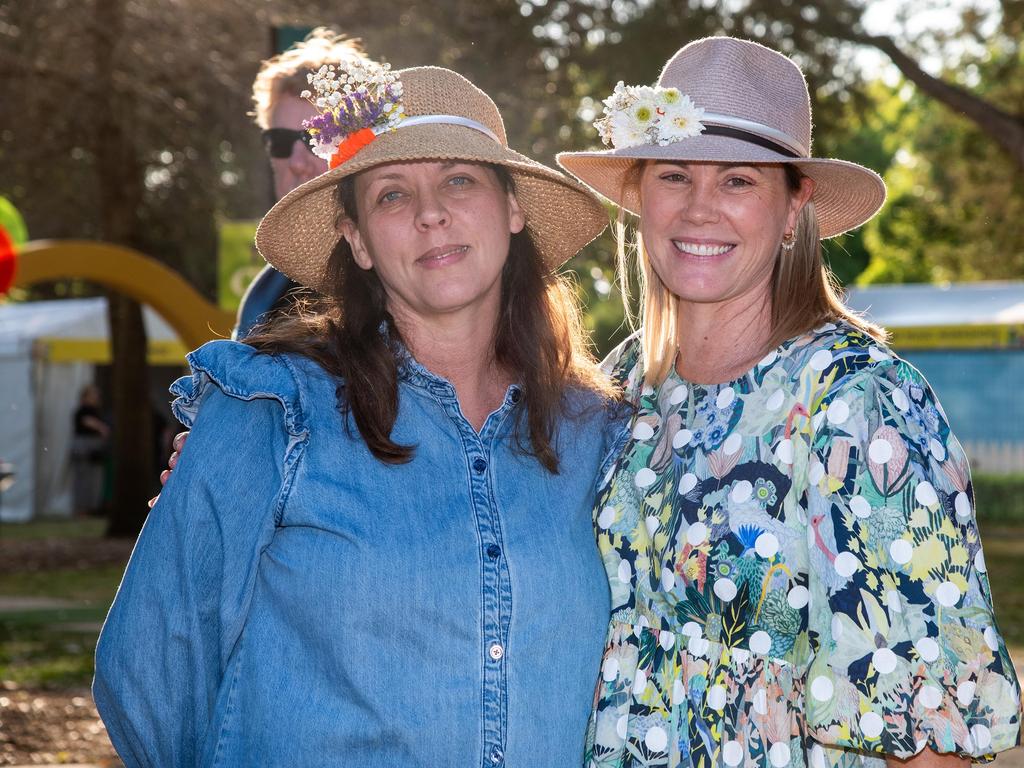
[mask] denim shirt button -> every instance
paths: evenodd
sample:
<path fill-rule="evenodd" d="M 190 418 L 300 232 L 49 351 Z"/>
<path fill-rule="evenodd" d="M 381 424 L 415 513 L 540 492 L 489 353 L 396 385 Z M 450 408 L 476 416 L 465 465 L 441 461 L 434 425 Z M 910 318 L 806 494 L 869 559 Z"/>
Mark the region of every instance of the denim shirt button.
<path fill-rule="evenodd" d="M 495 661 L 498 661 L 502 659 L 504 655 L 504 651 L 503 647 L 499 644 L 496 643 L 490 646 L 489 651 L 490 658 Z"/>
<path fill-rule="evenodd" d="M 474 470 L 477 474 L 482 474 L 486 470 L 487 466 L 487 462 L 482 458 L 477 457 L 473 462 L 472 466 Z"/>
<path fill-rule="evenodd" d="M 512 389 L 509 396 L 512 403 L 519 403 L 522 397 L 522 393 L 520 389 L 516 388 Z"/>
<path fill-rule="evenodd" d="M 492 559 L 498 559 L 501 553 L 501 550 L 499 546 L 495 544 L 490 544 L 486 549 L 487 555 Z"/>
<path fill-rule="evenodd" d="M 503 753 L 500 748 L 495 747 L 491 753 L 490 759 L 493 765 L 497 765 L 501 763 L 503 759 Z"/>

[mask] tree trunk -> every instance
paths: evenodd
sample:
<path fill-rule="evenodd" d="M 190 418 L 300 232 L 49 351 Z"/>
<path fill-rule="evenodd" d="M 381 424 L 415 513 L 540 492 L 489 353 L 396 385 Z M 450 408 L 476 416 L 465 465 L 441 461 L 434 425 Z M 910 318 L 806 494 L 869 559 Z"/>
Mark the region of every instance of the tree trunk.
<path fill-rule="evenodd" d="M 153 463 L 153 410 L 149 402 L 149 387 L 146 348 L 147 344 L 141 305 L 122 294 L 108 293 L 108 310 L 113 362 L 113 426 L 111 443 L 113 459 L 113 497 L 107 532 L 111 537 L 134 537 L 139 533 L 148 511 L 147 500 L 150 496 L 155 470 Z"/>
<path fill-rule="evenodd" d="M 113 498 L 107 532 L 109 536 L 137 536 L 148 511 L 147 501 L 151 482 L 155 475 L 152 458 L 152 425 L 146 353 L 146 338 L 140 305 L 124 296 L 111 294 L 108 298 L 110 334 L 112 350 L 112 398 L 114 418 L 112 447 L 113 473 Z M 94 52 L 96 64 L 96 92 L 107 94 L 109 100 L 96 127 L 96 149 L 98 189 L 101 206 L 100 239 L 132 247 L 137 225 L 137 213 L 142 202 L 141 165 L 136 155 L 127 126 L 132 118 L 131 106 L 114 75 L 124 37 L 124 8 L 122 0 L 95 0 Z"/>

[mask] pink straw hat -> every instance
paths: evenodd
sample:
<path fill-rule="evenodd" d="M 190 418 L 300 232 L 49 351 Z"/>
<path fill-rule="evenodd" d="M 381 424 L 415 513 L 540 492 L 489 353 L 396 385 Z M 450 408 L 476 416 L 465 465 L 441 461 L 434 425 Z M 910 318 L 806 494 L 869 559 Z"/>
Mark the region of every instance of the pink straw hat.
<path fill-rule="evenodd" d="M 859 227 L 877 213 L 886 198 L 885 184 L 876 172 L 857 164 L 841 160 L 811 157 L 811 110 L 807 84 L 799 67 L 786 56 L 754 42 L 727 37 L 710 37 L 687 44 L 666 63 L 655 89 L 617 88 L 606 119 L 598 122 L 606 141 L 616 147 L 610 150 L 560 153 L 556 160 L 566 170 L 605 197 L 633 214 L 641 213 L 636 189 L 623 188 L 627 173 L 638 160 L 663 160 L 749 164 L 772 163 L 792 164 L 816 183 L 813 198 L 822 239 Z"/>

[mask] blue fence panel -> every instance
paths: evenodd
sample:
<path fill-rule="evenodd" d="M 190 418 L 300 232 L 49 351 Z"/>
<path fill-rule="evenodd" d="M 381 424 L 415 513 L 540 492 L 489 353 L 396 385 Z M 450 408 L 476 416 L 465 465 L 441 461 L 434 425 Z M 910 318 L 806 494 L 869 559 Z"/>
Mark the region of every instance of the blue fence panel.
<path fill-rule="evenodd" d="M 912 350 L 905 353 L 897 351 L 901 356 L 920 370 L 937 393 L 954 432 L 961 441 L 1024 442 L 1024 350 L 946 350 L 928 351 Z"/>

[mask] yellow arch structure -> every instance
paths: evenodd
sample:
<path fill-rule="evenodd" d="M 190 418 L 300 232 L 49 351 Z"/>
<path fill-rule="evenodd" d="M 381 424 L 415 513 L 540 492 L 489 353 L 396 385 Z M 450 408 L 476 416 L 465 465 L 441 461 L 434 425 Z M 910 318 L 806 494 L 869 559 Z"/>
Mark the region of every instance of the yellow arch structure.
<path fill-rule="evenodd" d="M 220 308 L 207 300 L 176 272 L 152 258 L 132 249 L 107 243 L 76 240 L 42 240 L 31 241 L 18 249 L 18 261 L 13 283 L 15 287 L 26 287 L 40 282 L 61 279 L 78 278 L 117 290 L 141 303 L 149 305 L 171 325 L 188 348 L 194 348 L 213 338 L 229 337 L 235 322 L 235 315 Z"/>

